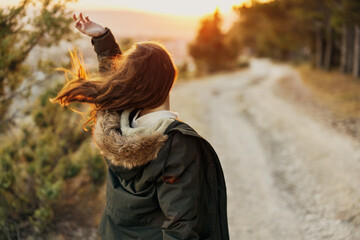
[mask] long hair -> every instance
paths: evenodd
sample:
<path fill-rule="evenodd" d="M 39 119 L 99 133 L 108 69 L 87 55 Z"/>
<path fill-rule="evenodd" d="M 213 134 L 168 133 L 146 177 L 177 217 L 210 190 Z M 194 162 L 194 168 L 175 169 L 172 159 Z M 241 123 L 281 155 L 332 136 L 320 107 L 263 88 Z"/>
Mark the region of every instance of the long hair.
<path fill-rule="evenodd" d="M 96 123 L 96 112 L 100 110 L 119 111 L 131 108 L 155 108 L 164 103 L 171 89 L 178 72 L 169 54 L 164 47 L 157 43 L 151 42 L 143 42 L 136 44 L 126 52 L 110 63 L 111 69 L 102 79 L 87 79 L 86 74 L 82 73 L 84 68 L 78 60 L 78 72 L 77 77 L 72 80 L 67 81 L 56 97 L 49 100 L 54 103 L 57 102 L 63 106 L 67 106 L 71 103 L 78 102 L 90 104 L 91 108 L 89 119 L 84 124 L 84 130 L 86 123 Z"/>

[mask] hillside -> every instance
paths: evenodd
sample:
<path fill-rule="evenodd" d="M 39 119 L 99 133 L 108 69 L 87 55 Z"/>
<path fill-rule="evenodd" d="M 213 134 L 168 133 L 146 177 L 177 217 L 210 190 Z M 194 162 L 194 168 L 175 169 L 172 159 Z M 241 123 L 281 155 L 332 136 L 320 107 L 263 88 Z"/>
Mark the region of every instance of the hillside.
<path fill-rule="evenodd" d="M 84 11 L 84 15 L 90 15 L 92 20 L 100 23 L 111 28 L 115 34 L 126 37 L 165 37 L 189 40 L 194 37 L 198 24 L 198 18 L 194 17 L 180 17 L 168 15 L 122 10 L 116 10 L 112 11 Z"/>

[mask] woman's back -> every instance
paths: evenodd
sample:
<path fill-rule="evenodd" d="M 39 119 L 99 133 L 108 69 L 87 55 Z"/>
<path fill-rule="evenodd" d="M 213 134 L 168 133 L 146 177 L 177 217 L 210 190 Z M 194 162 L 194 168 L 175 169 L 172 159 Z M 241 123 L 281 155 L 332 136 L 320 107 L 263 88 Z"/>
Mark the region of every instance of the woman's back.
<path fill-rule="evenodd" d="M 131 163 L 113 163 L 107 158 L 109 169 L 107 188 L 107 203 L 99 229 L 103 239 L 228 239 L 226 214 L 219 215 L 220 209 L 226 207 L 226 200 L 224 203 L 218 196 L 218 189 L 222 194 L 226 194 L 224 183 L 218 182 L 219 177 L 214 167 L 217 160 L 209 158 L 212 152 L 207 149 L 204 141 L 189 125 L 177 120 L 172 120 L 161 134 L 166 137 L 162 147 L 157 151 L 155 159 L 142 161 L 142 165 L 131 164 L 139 159 L 129 159 Z M 140 151 L 149 147 L 143 138 L 154 138 L 161 142 L 161 137 L 156 135 L 160 132 L 153 131 L 152 133 L 140 134 L 138 141 L 131 139 L 122 141 L 132 141 L 123 151 L 130 152 L 136 148 L 139 153 L 137 158 L 146 157 Z M 105 134 L 96 129 L 97 126 L 107 124 L 100 120 L 94 130 L 94 139 L 99 138 L 98 134 Z M 115 136 L 108 131 L 109 135 L 118 140 L 125 129 L 116 129 L 119 136 Z M 124 111 L 125 118 L 119 117 L 123 120 L 129 116 L 129 124 L 132 119 L 128 111 Z M 225 230 L 220 227 L 221 220 L 226 226 Z M 202 158 L 207 154 L 203 152 L 208 152 L 207 160 Z M 154 126 L 161 126 L 161 120 Z M 121 126 L 129 126 L 122 122 Z M 130 164 L 134 167 L 127 168 Z"/>

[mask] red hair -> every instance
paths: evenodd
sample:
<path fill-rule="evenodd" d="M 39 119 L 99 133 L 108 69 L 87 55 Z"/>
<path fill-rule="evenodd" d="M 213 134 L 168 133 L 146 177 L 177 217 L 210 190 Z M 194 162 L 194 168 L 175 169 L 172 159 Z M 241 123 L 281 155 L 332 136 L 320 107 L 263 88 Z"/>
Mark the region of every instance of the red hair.
<path fill-rule="evenodd" d="M 126 52 L 111 62 L 112 70 L 104 78 L 95 80 L 89 80 L 84 72 L 84 68 L 76 55 L 72 55 L 72 64 L 76 59 L 79 66 L 78 73 L 76 78 L 66 83 L 54 99 L 50 99 L 50 101 L 59 103 L 63 106 L 66 106 L 73 102 L 89 103 L 92 108 L 89 119 L 84 124 L 96 122 L 96 111 L 100 110 L 119 111 L 131 108 L 155 108 L 163 104 L 167 98 L 175 80 L 177 73 L 175 66 L 169 54 L 164 47 L 157 43 L 151 42 L 144 42 L 136 44 Z"/>

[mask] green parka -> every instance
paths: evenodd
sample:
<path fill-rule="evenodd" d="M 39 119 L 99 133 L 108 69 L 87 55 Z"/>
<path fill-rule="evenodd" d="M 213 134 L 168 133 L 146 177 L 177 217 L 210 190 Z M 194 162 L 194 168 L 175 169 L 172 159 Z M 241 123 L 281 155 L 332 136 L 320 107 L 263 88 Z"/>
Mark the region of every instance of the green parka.
<path fill-rule="evenodd" d="M 94 141 L 104 156 L 109 166 L 108 171 L 106 194 L 106 207 L 99 226 L 99 232 L 103 240 L 119 239 L 123 240 L 132 239 L 157 240 L 166 239 L 202 239 L 225 240 L 229 239 L 226 202 L 226 188 L 223 172 L 217 154 L 209 143 L 187 124 L 179 120 L 172 119 L 165 120 L 154 126 L 155 130 L 144 135 L 134 136 L 130 135 L 137 129 L 132 129 L 130 124 L 134 116 L 139 109 L 131 109 L 115 113 L 99 112 L 93 134 Z M 110 31 L 108 29 L 105 34 L 97 38 L 92 38 L 92 43 L 98 56 L 100 72 L 107 71 L 108 60 L 121 53 L 120 49 Z"/>

